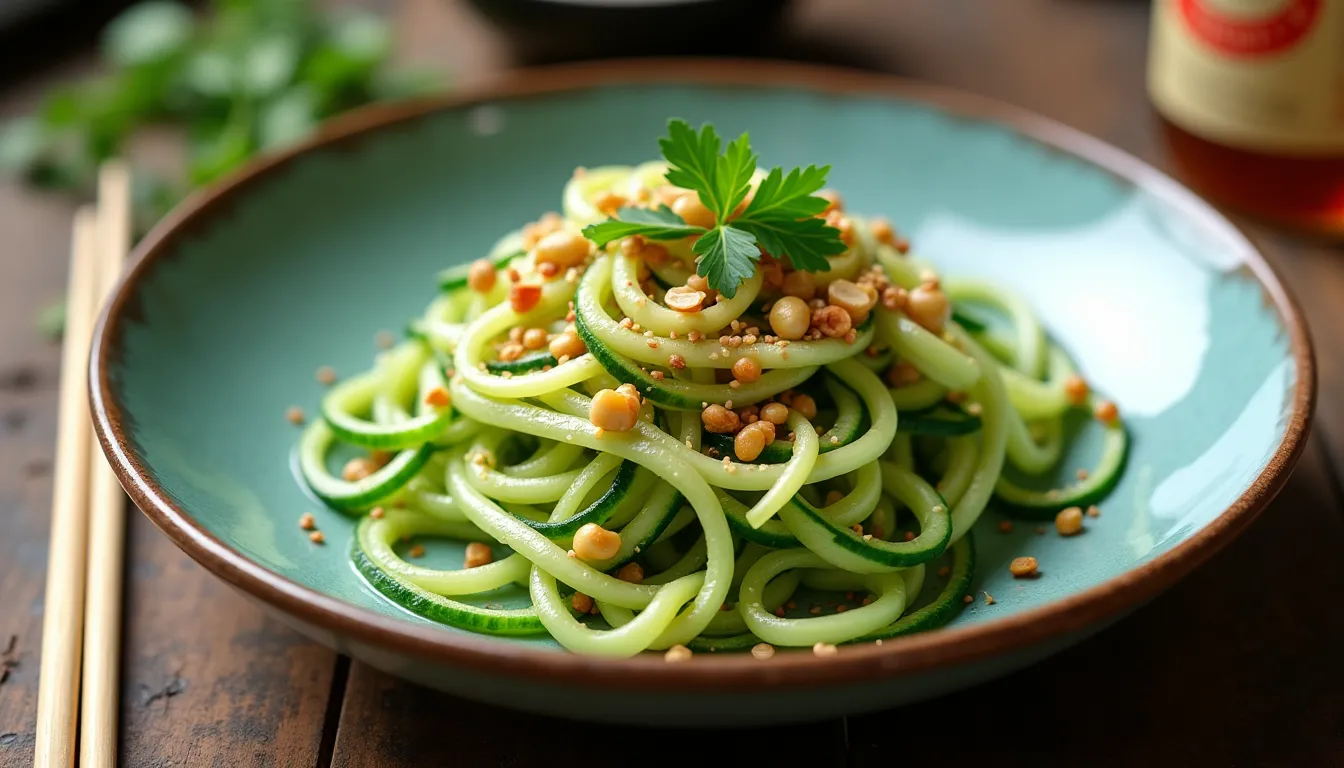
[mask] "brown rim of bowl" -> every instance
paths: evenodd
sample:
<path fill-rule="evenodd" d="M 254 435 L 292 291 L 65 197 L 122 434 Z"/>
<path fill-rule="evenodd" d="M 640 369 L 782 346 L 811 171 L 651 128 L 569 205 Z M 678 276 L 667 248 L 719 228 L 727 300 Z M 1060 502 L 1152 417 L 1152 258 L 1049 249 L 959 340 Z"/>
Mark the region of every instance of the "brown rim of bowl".
<path fill-rule="evenodd" d="M 440 98 L 364 108 L 330 123 L 316 136 L 287 151 L 257 161 L 179 206 L 135 248 L 132 266 L 97 326 L 90 360 L 91 404 L 98 438 L 124 488 L 144 513 L 186 553 L 234 586 L 305 623 L 369 644 L 452 665 L 469 665 L 501 674 L 607 689 L 643 688 L 741 690 L 757 687 L 822 687 L 860 680 L 913 675 L 1013 651 L 1073 633 L 1118 616 L 1165 590 L 1242 532 L 1282 488 L 1305 443 L 1315 399 L 1315 365 L 1309 335 L 1294 299 L 1245 233 L 1184 187 L 1135 157 L 1080 132 L 1018 108 L 980 97 L 886 76 L 824 66 L 711 59 L 665 59 L 573 64 L 510 72 Z M 998 620 L 899 638 L 877 645 L 848 646 L 829 658 L 806 653 L 781 654 L 764 663 L 748 655 L 698 656 L 690 663 L 669 665 L 658 654 L 614 660 L 530 648 L 399 621 L 324 595 L 257 565 L 201 527 L 161 489 L 128 442 L 108 365 L 122 332 L 123 312 L 138 282 L 156 262 L 173 251 L 181 234 L 210 220 L 238 196 L 312 149 L 335 146 L 364 134 L 445 110 L 495 100 L 577 90 L 601 85 L 679 82 L 701 85 L 791 86 L 823 91 L 883 96 L 929 103 L 953 115 L 1001 124 L 1050 148 L 1078 157 L 1148 192 L 1220 236 L 1243 245 L 1248 264 L 1289 332 L 1296 373 L 1291 415 L 1281 443 L 1252 485 L 1224 512 L 1184 542 L 1139 567 L 1067 598 Z"/>

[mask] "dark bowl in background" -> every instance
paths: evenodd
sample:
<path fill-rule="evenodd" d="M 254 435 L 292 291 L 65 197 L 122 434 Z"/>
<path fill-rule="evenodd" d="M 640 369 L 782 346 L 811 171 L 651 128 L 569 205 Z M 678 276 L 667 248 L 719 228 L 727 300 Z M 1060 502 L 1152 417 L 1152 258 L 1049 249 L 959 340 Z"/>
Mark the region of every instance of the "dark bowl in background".
<path fill-rule="evenodd" d="M 748 55 L 777 29 L 789 0 L 468 0 L 469 4 L 506 33 L 520 58 L 530 62 L 572 59 L 682 54 Z"/>

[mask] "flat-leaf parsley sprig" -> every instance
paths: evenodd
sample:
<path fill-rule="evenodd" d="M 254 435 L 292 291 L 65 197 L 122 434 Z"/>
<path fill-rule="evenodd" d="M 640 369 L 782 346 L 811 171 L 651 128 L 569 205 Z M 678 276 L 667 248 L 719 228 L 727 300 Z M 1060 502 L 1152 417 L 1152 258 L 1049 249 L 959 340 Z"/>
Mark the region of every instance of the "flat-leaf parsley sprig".
<path fill-rule="evenodd" d="M 586 227 L 582 233 L 599 247 L 622 238 L 637 235 L 654 240 L 673 240 L 696 236 L 692 251 L 697 254 L 697 273 L 706 278 L 711 288 L 731 299 L 742 281 L 754 274 L 762 250 L 776 257 L 788 257 L 795 269 L 813 272 L 830 270 L 827 257 L 847 250 L 838 230 L 817 217 L 827 209 L 829 201 L 814 194 L 823 188 L 830 166 L 795 168 L 786 174 L 779 167 L 773 168 L 760 183 L 746 209 L 734 217 L 734 212 L 746 199 L 758 163 L 745 132 L 720 153 L 721 140 L 710 123 L 703 125 L 698 133 L 684 120 L 674 119 L 669 122 L 669 135 L 658 142 L 668 166 L 667 183 L 696 192 L 701 203 L 714 214 L 715 226 L 708 228 L 691 225 L 665 205 L 655 208 L 621 207 L 611 219 Z"/>

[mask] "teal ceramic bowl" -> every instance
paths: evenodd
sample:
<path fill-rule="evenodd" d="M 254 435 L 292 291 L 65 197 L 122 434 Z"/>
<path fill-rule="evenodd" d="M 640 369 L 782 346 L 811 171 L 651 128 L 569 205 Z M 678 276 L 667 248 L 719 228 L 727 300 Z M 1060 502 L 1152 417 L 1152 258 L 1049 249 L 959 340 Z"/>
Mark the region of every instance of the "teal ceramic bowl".
<path fill-rule="evenodd" d="M 530 72 L 438 102 L 373 109 L 338 123 L 300 149 L 262 161 L 188 202 L 140 244 L 135 263 L 99 328 L 91 361 L 92 403 L 99 438 L 132 498 L 159 527 L 198 562 L 307 635 L 385 671 L 477 700 L 566 717 L 664 724 L 730 725 L 807 719 L 881 708 L 952 691 L 1019 668 L 1095 632 L 1170 586 L 1244 529 L 1281 487 L 1305 441 L 1315 388 L 1308 334 L 1286 291 L 1245 236 L 1195 196 L 1132 157 L 1061 126 L 982 100 L 870 75 L 789 65 L 681 61 L 592 65 Z M 347 562 L 352 520 L 316 506 L 295 481 L 289 461 L 299 432 L 283 416 L 294 403 L 314 413 L 321 393 L 313 372 L 324 364 L 349 374 L 370 364 L 376 331 L 399 328 L 431 298 L 436 270 L 483 254 L 499 234 L 558 206 L 559 191 L 574 167 L 646 160 L 669 116 L 712 121 L 727 135 L 750 129 L 755 147 L 770 164 L 832 163 L 831 181 L 855 211 L 889 215 L 945 272 L 999 280 L 1027 296 L 1096 386 L 1116 399 L 1134 434 L 1129 469 L 1084 536 L 1067 539 L 1022 524 L 1005 536 L 987 513 L 976 532 L 982 556 L 975 601 L 948 628 L 875 646 L 846 647 L 833 657 L 784 652 L 765 662 L 746 655 L 709 656 L 670 666 L 657 655 L 618 661 L 573 656 L 545 640 L 503 640 L 432 625 L 381 599 Z M 1011 579 L 1006 563 L 1018 554 L 1038 557 L 1044 575 L 1028 582 Z M 328 543 L 315 547 L 295 522 L 313 510 Z M 1060 467 L 1063 474 L 1088 462 L 1085 443 Z"/>

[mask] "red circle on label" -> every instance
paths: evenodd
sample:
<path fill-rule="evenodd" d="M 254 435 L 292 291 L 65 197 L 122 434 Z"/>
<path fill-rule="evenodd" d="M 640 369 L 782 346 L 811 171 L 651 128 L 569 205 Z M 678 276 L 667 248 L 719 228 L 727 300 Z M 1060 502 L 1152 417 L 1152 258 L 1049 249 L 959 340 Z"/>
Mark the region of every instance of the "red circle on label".
<path fill-rule="evenodd" d="M 1229 55 L 1253 57 L 1274 54 L 1291 48 L 1303 39 L 1315 24 L 1320 15 L 1322 0 L 1286 0 L 1278 7 L 1260 16 L 1233 16 L 1219 9 L 1209 0 L 1177 0 L 1182 18 L 1194 36 L 1218 51 Z"/>

